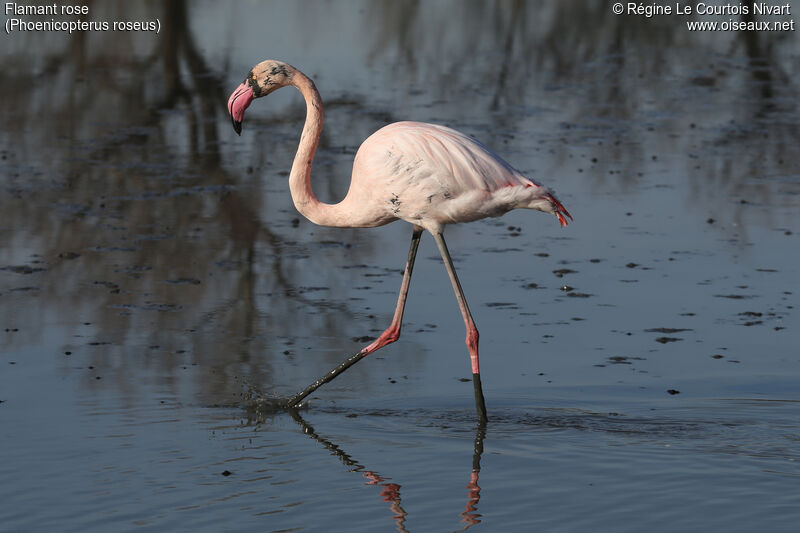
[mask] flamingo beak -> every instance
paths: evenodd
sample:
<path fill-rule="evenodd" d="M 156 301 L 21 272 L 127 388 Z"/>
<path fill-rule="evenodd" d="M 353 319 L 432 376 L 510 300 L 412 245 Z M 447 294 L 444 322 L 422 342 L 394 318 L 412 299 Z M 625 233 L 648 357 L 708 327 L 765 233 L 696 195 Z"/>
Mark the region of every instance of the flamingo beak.
<path fill-rule="evenodd" d="M 233 127 L 236 133 L 241 135 L 242 126 L 242 122 L 246 108 L 250 105 L 254 98 L 253 92 L 250 86 L 245 82 L 238 86 L 229 97 L 228 104 L 228 110 L 231 117 Z"/>
<path fill-rule="evenodd" d="M 550 201 L 552 205 L 554 213 L 557 217 L 559 221 L 561 227 L 565 227 L 568 225 L 567 216 L 571 222 L 574 219 L 571 215 L 563 205 L 551 194 L 547 194 L 546 196 Z"/>

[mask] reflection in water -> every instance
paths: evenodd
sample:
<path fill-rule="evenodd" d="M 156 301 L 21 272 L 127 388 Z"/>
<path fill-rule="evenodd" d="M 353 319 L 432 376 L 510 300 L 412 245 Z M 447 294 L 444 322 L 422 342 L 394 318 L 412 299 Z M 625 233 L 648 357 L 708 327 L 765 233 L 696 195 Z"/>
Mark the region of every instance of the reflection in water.
<path fill-rule="evenodd" d="M 381 493 L 382 501 L 390 503 L 390 508 L 393 513 L 393 518 L 396 523 L 396 530 L 403 532 L 407 532 L 405 525 L 407 513 L 401 506 L 400 485 L 396 483 L 389 483 L 386 478 L 381 477 L 377 472 L 367 470 L 363 472 L 363 476 L 369 480 L 366 485 L 378 485 L 382 487 Z"/>
<path fill-rule="evenodd" d="M 296 409 L 288 409 L 289 414 L 301 426 L 303 433 L 320 443 L 337 457 L 352 471 L 359 472 L 368 480 L 366 484 L 381 487 L 380 497 L 383 501 L 388 503 L 395 522 L 397 531 L 406 532 L 405 524 L 407 519 L 407 513 L 401 504 L 400 484 L 391 482 L 389 478 L 385 477 L 373 470 L 368 470 L 340 447 L 328 439 L 319 435 L 311 425 L 303 419 Z M 464 511 L 459 514 L 460 520 L 466 525 L 459 531 L 463 531 L 481 522 L 477 508 L 480 498 L 480 487 L 478 483 L 481 457 L 483 452 L 486 433 L 486 423 L 477 425 L 475 439 L 470 480 L 467 486 L 468 493 Z"/>
<path fill-rule="evenodd" d="M 231 404 L 248 381 L 263 390 L 287 393 L 361 342 L 331 340 L 380 332 L 389 318 L 372 310 L 379 295 L 397 290 L 400 256 L 378 256 L 375 233 L 314 228 L 293 211 L 285 181 L 303 123 L 300 101 L 253 116 L 254 142 L 233 144 L 223 91 L 262 56 L 279 56 L 309 68 L 329 106 L 316 166 L 315 189 L 329 202 L 344 196 L 356 145 L 387 122 L 411 118 L 444 123 L 471 132 L 538 176 L 561 175 L 579 205 L 592 203 L 601 217 L 610 193 L 634 201 L 642 214 L 655 207 L 653 188 L 675 187 L 673 215 L 705 221 L 708 246 L 707 262 L 677 261 L 692 273 L 658 262 L 641 276 L 641 294 L 678 278 L 706 277 L 696 266 L 756 293 L 762 275 L 776 278 L 775 294 L 725 302 L 725 313 L 716 317 L 700 285 L 672 293 L 687 300 L 664 309 L 695 315 L 698 342 L 674 348 L 698 361 L 719 337 L 735 333 L 731 315 L 762 312 L 765 323 L 747 328 L 755 356 L 741 359 L 741 375 L 757 375 L 767 355 L 793 354 L 788 336 L 795 319 L 794 262 L 775 260 L 776 271 L 730 277 L 732 236 L 746 243 L 748 231 L 786 233 L 785 259 L 793 249 L 800 184 L 797 49 L 796 32 L 687 32 L 681 19 L 614 17 L 607 3 L 594 0 L 390 2 L 204 2 L 107 1 L 87 3 L 95 20 L 161 20 L 164 30 L 157 36 L 143 32 L 21 33 L 5 37 L 0 102 L 0 334 L 2 417 L 14 413 L 30 425 L 3 434 L 3 448 L 28 462 L 5 462 L 6 478 L 16 479 L 17 514 L 112 530 L 132 527 L 122 516 L 161 515 L 170 492 L 154 492 L 151 477 L 132 473 L 159 464 L 190 489 L 171 501 L 173 510 L 199 498 L 219 505 L 165 513 L 173 523 L 242 514 L 242 498 L 225 499 L 196 469 L 158 454 L 177 448 L 172 433 L 158 441 L 153 405 Z M 770 505 L 797 506 L 782 483 L 797 473 L 796 411 L 772 421 L 759 409 L 731 425 L 712 407 L 709 424 L 682 416 L 635 421 L 564 414 L 511 421 L 507 431 L 520 436 L 519 424 L 580 433 L 567 463 L 552 462 L 538 494 L 553 497 L 552 524 L 560 524 L 559 489 L 586 488 L 586 474 L 617 489 L 618 500 L 605 493 L 584 511 L 603 513 L 607 505 L 634 502 L 637 516 L 673 518 L 680 526 L 709 512 L 697 503 L 705 491 L 728 497 L 728 525 L 763 501 L 754 521 L 780 520 Z M 410 337 L 395 361 L 354 368 L 356 382 L 372 388 L 385 368 L 426 368 L 441 360 Z M 567 300 L 563 316 L 583 319 L 563 328 L 578 331 L 585 325 L 640 318 L 642 306 L 608 307 L 596 297 L 598 311 Z M 512 465 L 504 492 L 493 494 L 492 518 L 519 523 L 524 496 L 513 489 L 530 481 Z M 371 471 L 394 522 L 402 530 L 414 473 L 403 473 L 402 485 Z M 653 215 L 628 242 L 659 261 L 668 219 Z M 482 434 L 479 430 L 467 485 L 461 525 L 477 524 Z M 621 275 L 610 263 L 625 264 L 617 235 L 594 235 L 609 254 L 585 282 L 600 285 Z M 653 474 L 649 481 L 591 460 L 599 436 L 610 455 Z M 85 440 L 106 416 L 119 423 L 130 447 L 118 447 L 118 437 Z M 35 405 L 56 405 L 71 415 L 55 426 L 36 424 Z M 76 453 L 58 456 L 41 446 L 63 428 Z M 440 400 L 439 383 L 421 378 L 407 390 Z M 216 462 L 215 448 L 197 438 L 194 465 Z M 511 444 L 496 457 L 531 459 L 538 450 Z M 100 491 L 104 509 L 129 509 L 92 523 Z M 636 332 L 619 352 L 651 350 Z M 666 450 L 675 463 L 651 454 L 664 438 L 677 445 Z M 740 487 L 772 487 L 774 498 L 743 494 Z M 793 372 L 789 355 L 766 373 Z M 436 297 L 417 291 L 413 301 L 428 306 Z M 297 522 L 298 508 L 285 503 L 287 522 Z M 193 426 L 190 409 L 169 415 Z M 296 480 L 307 472 L 295 464 L 284 477 Z M 725 464 L 703 477 L 710 456 Z M 310 509 L 303 526 L 326 520 Z M 777 390 L 794 399 L 796 382 Z M 577 349 L 554 365 L 586 356 Z M 46 469 L 41 457 L 60 461 L 58 469 Z M 317 473 L 323 491 L 334 474 Z M 487 268 L 503 256 L 481 254 Z M 281 487 L 264 484 L 264 494 L 281 493 Z M 474 241 L 482 249 L 491 237 L 485 233 Z M 493 436 L 502 432 L 500 416 L 493 421 Z M 51 497 L 28 497 L 47 486 Z M 73 499 L 52 496 L 62 486 Z M 667 510 L 662 497 L 672 495 L 674 507 Z M 86 484 L 77 494 L 75 477 Z"/>
<path fill-rule="evenodd" d="M 468 494 L 467 500 L 464 511 L 460 514 L 461 520 L 466 525 L 460 530 L 463 531 L 481 522 L 480 518 L 481 516 L 477 511 L 477 507 L 480 500 L 480 495 L 481 489 L 478 484 L 478 480 L 480 471 L 480 463 L 484 447 L 484 441 L 486 433 L 486 423 L 479 423 L 476 432 L 474 443 L 473 460 L 469 483 L 467 484 Z"/>
<path fill-rule="evenodd" d="M 553 146 L 554 168 L 564 168 L 577 146 L 589 150 L 596 163 L 591 183 L 597 190 L 616 187 L 632 190 L 651 174 L 649 163 L 654 153 L 678 154 L 689 181 L 690 208 L 724 213 L 746 232 L 746 204 L 729 205 L 729 196 L 745 193 L 747 202 L 774 202 L 771 183 L 755 181 L 774 175 L 785 175 L 800 129 L 797 119 L 798 78 L 792 75 L 796 60 L 792 55 L 794 32 L 731 32 L 727 35 L 686 31 L 687 16 L 637 17 L 615 16 L 606 2 L 525 2 L 513 0 L 489 3 L 473 1 L 452 3 L 447 10 L 430 12 L 415 4 L 370 5 L 368 14 L 374 25 L 375 51 L 395 51 L 404 72 L 445 102 L 456 87 L 472 87 L 475 91 L 457 95 L 463 106 L 492 111 L 490 131 L 526 138 L 533 120 L 547 119 L 546 106 L 564 106 L 547 140 L 564 140 L 564 146 Z M 672 132 L 655 143 L 641 135 L 643 130 Z M 530 118 L 508 110 L 543 106 Z M 734 155 L 723 148 L 734 143 L 739 147 Z M 741 17 L 746 21 L 758 18 L 752 13 Z M 461 31 L 467 31 L 471 38 L 464 42 Z M 560 101 L 560 93 L 572 96 Z"/>
<path fill-rule="evenodd" d="M 47 265 L 35 290 L 42 295 L 23 308 L 33 316 L 52 314 L 83 317 L 81 322 L 96 332 L 91 345 L 106 347 L 91 363 L 100 366 L 114 353 L 124 367 L 140 361 L 142 345 L 171 373 L 175 354 L 191 354 L 193 364 L 209 367 L 214 377 L 198 387 L 208 398 L 226 397 L 242 386 L 233 376 L 244 372 L 252 381 L 269 387 L 276 374 L 270 353 L 290 351 L 297 309 L 325 307 L 339 311 L 323 320 L 306 321 L 307 335 L 326 337 L 353 321 L 353 312 L 343 303 L 321 300 L 311 289 L 324 283 L 329 287 L 346 284 L 347 279 L 310 280 L 298 266 L 308 254 L 307 244 L 297 243 L 287 221 L 273 216 L 264 224 L 260 214 L 281 212 L 261 192 L 262 181 L 253 167 L 224 168 L 218 129 L 225 112 L 221 78 L 198 48 L 185 1 L 150 5 L 169 29 L 161 40 L 133 34 L 81 34 L 66 48 L 49 49 L 50 43 L 31 34 L 16 35 L 15 42 L 30 40 L 23 55 L 9 56 L 15 84 L 5 85 L 4 116 L 47 117 L 48 128 L 4 132 L 3 171 L 19 201 L 2 200 L 7 223 L 0 230 L 8 243 L 3 264 L 20 265 L 33 259 Z M 50 77 L 60 77 L 69 97 L 45 93 L 46 87 L 34 82 L 41 73 L 26 53 L 49 58 Z M 97 10 L 109 19 L 131 18 L 126 4 L 110 2 Z M 93 46 L 82 39 L 102 39 L 131 40 L 131 46 Z M 347 260 L 359 263 L 372 247 L 364 246 L 350 252 Z M 130 388 L 127 376 L 136 376 L 137 370 L 120 369 L 119 387 Z M 2 342 L 25 343 L 41 340 L 20 335 Z M 64 350 L 75 350 L 77 336 L 66 336 Z M 5 127 L 21 124 L 36 125 L 37 121 L 10 120 Z M 43 161 L 35 155 L 45 146 L 51 156 Z M 275 294 L 266 310 L 260 294 Z M 130 338 L 145 335 L 133 345 Z M 143 49 L 140 54 L 120 51 Z"/>
<path fill-rule="evenodd" d="M 284 181 L 304 118 L 300 107 L 271 118 L 268 137 L 259 129 L 258 147 L 229 148 L 224 88 L 240 66 L 233 63 L 235 30 L 220 38 L 202 30 L 219 18 L 218 7 L 177 1 L 166 3 L 105 2 L 91 6 L 95 17 L 109 20 L 161 18 L 168 31 L 154 39 L 150 34 L 98 32 L 42 39 L 35 33 L 16 34 L 9 42 L 0 107 L 6 119 L 1 126 L 4 224 L 0 228 L 4 273 L 0 291 L 25 303 L 4 307 L 5 316 L 35 324 L 41 316 L 81 316 L 80 322 L 59 341 L 66 352 L 85 342 L 103 343 L 92 365 L 117 356 L 121 366 L 115 386 L 135 390 L 131 377 L 152 362 L 172 374 L 176 355 L 191 354 L 191 363 L 210 369 L 193 388 L 216 400 L 240 391 L 239 374 L 266 388 L 297 382 L 289 375 L 297 345 L 296 316 L 307 317 L 305 337 L 332 338 L 358 320 L 375 330 L 386 318 L 369 314 L 368 307 L 328 295 L 345 294 L 364 271 L 342 268 L 372 264 L 374 236 L 365 232 L 329 234 L 305 224 L 290 207 Z M 648 174 L 651 153 L 675 153 L 678 166 L 686 156 L 688 207 L 704 219 L 709 208 L 731 217 L 742 235 L 753 222 L 747 204 L 784 202 L 796 191 L 797 81 L 792 74 L 792 42 L 775 33 L 743 32 L 718 36 L 709 44 L 671 17 L 646 19 L 614 16 L 605 3 L 592 2 L 512 2 L 364 2 L 360 17 L 347 19 L 370 30 L 352 46 L 365 54 L 329 68 L 308 58 L 323 80 L 343 71 L 356 82 L 352 87 L 328 81 L 329 115 L 316 164 L 321 198 L 340 199 L 349 177 L 353 146 L 386 121 L 415 117 L 486 128 L 485 142 L 527 153 L 537 141 L 552 147 L 549 162 L 528 163 L 563 168 L 578 148 L 597 159 L 587 186 L 631 189 Z M 249 18 L 276 21 L 336 7 L 302 3 L 248 5 Z M 29 331 L 1 340 L 6 351 L 45 341 L 42 331 Z M 319 261 L 345 261 L 341 268 L 309 268 L 308 257 L 331 245 L 336 253 Z M 691 47 L 710 46 L 715 59 L 696 59 Z M 671 134 L 650 139 L 641 133 L 666 127 Z M 333 345 L 325 357 L 334 362 L 346 346 Z M 789 193 L 775 198 L 774 179 Z M 543 133 L 540 120 L 553 120 Z M 689 115 L 695 128 L 681 122 Z M 36 83 L 46 73 L 49 84 Z"/>

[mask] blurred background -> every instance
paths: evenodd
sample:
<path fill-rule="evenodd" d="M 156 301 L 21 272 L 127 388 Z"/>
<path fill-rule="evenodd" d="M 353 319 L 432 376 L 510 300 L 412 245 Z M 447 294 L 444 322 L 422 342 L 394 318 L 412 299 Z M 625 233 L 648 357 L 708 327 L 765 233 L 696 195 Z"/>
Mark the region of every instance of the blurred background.
<path fill-rule="evenodd" d="M 237 138 L 226 110 L 227 98 L 253 65 L 268 57 L 289 62 L 315 80 L 326 106 L 326 125 L 311 175 L 314 189 L 322 201 L 336 202 L 347 192 L 352 159 L 362 140 L 387 123 L 405 119 L 446 124 L 478 138 L 531 178 L 553 187 L 576 221 L 563 231 L 553 218 L 529 211 L 448 229 L 448 241 L 481 334 L 485 391 L 490 412 L 557 398 L 556 407 L 622 398 L 623 409 L 673 390 L 703 398 L 750 396 L 797 399 L 800 364 L 796 354 L 800 159 L 798 155 L 798 40 L 796 32 L 689 32 L 685 22 L 729 17 L 613 15 L 610 1 L 499 1 L 91 2 L 89 21 L 160 21 L 161 32 L 20 32 L 4 35 L 0 79 L 0 402 L 0 416 L 19 429 L 0 440 L 20 460 L 33 458 L 51 430 L 32 421 L 54 409 L 78 451 L 85 445 L 75 426 L 94 427 L 90 414 L 117 417 L 117 409 L 132 409 L 140 431 L 154 431 L 150 405 L 236 406 L 252 387 L 265 394 L 291 394 L 383 330 L 391 318 L 411 231 L 403 222 L 372 230 L 319 228 L 302 218 L 292 205 L 286 181 L 304 120 L 304 102 L 291 88 L 254 102 Z M 403 338 L 316 394 L 318 405 L 404 405 L 455 410 L 468 427 L 472 416 L 468 364 L 460 315 L 433 242 L 425 235 L 411 288 Z M 619 389 L 583 396 L 580 387 L 611 385 Z M 735 20 L 792 20 L 795 15 L 759 18 L 750 13 Z M 121 460 L 109 449 L 108 462 Z"/>

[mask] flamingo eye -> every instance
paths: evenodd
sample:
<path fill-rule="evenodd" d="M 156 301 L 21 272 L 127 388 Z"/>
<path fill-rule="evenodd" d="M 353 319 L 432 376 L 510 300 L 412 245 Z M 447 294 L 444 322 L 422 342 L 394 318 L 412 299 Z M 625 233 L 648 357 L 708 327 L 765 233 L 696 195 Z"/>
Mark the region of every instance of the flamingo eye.
<path fill-rule="evenodd" d="M 255 74 L 253 75 L 252 76 L 252 80 L 255 80 L 253 81 L 257 80 L 257 76 Z"/>

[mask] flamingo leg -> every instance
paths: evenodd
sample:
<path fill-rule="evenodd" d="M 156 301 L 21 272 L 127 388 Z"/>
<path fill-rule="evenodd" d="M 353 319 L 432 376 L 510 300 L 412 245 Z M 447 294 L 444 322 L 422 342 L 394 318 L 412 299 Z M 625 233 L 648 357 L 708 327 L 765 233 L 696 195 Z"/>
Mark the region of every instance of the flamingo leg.
<path fill-rule="evenodd" d="M 399 339 L 401 328 L 405 304 L 410 284 L 411 276 L 416 255 L 423 229 L 414 225 L 414 229 L 408 257 L 393 319 L 389 327 L 374 341 L 362 350 L 363 354 L 362 357 L 367 355 Z"/>
<path fill-rule="evenodd" d="M 302 391 L 289 399 L 285 405 L 289 408 L 296 407 L 309 395 L 322 385 L 329 382 L 363 358 L 386 345 L 396 341 L 400 336 L 403 315 L 414 264 L 423 229 L 418 226 L 414 226 L 410 248 L 396 307 L 391 324 L 377 339 L 356 353 L 350 356 L 322 377 L 311 384 Z"/>
<path fill-rule="evenodd" d="M 479 334 L 471 314 L 465 297 L 442 233 L 438 233 L 433 235 L 441 254 L 452 284 L 466 327 L 466 343 L 469 351 L 473 376 L 474 392 L 479 421 L 483 424 L 488 420 L 487 416 L 480 375 L 478 349 Z"/>

